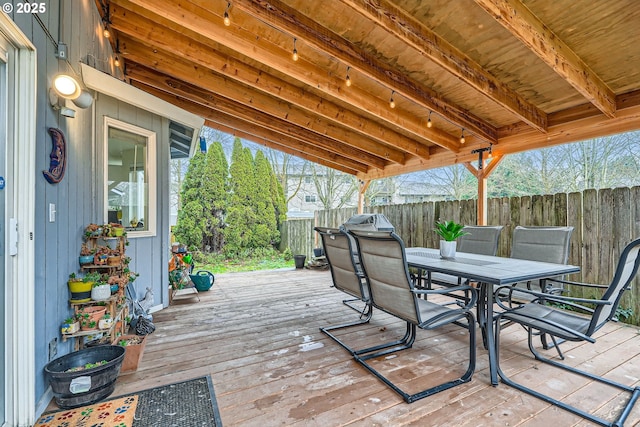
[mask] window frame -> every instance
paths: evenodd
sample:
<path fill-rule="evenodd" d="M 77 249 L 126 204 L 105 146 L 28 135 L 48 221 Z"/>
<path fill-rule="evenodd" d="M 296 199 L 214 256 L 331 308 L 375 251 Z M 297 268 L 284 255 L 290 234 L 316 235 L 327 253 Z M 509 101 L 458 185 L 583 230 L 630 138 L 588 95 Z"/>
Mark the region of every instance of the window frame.
<path fill-rule="evenodd" d="M 109 129 L 114 128 L 135 134 L 147 138 L 146 151 L 145 168 L 148 180 L 147 187 L 147 205 L 148 218 L 143 218 L 147 229 L 139 231 L 131 230 L 127 230 L 127 238 L 148 237 L 152 237 L 157 235 L 157 211 L 156 207 L 157 199 L 156 200 L 157 177 L 156 168 L 157 132 L 131 124 L 108 116 L 104 116 L 104 159 L 103 163 L 104 169 L 104 179 L 103 186 L 104 194 L 103 201 L 104 205 L 103 214 L 105 223 L 108 223 L 109 171 L 108 165 L 109 159 Z"/>

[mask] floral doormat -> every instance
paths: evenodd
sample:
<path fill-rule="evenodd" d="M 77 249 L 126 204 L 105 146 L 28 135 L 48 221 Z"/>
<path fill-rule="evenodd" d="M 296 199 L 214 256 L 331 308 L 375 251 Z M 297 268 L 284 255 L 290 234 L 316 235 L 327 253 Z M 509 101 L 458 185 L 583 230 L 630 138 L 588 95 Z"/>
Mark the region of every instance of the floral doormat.
<path fill-rule="evenodd" d="M 138 395 L 127 396 L 87 406 L 55 412 L 43 415 L 36 423 L 33 427 L 132 427 L 138 401 Z"/>

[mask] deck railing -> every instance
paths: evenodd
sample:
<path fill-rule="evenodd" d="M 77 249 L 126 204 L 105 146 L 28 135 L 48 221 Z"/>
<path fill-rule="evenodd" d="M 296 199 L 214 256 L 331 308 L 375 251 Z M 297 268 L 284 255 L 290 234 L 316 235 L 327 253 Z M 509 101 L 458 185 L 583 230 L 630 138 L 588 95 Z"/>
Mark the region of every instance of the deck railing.
<path fill-rule="evenodd" d="M 518 225 L 573 226 L 569 263 L 581 266 L 581 273 L 570 278 L 595 283 L 608 283 L 615 269 L 615 265 L 622 248 L 633 239 L 640 237 L 640 187 L 606 189 L 548 195 L 488 199 L 488 225 L 504 225 L 499 244 L 498 255 L 507 257 L 510 252 L 512 231 Z M 364 211 L 384 214 L 396 228 L 396 232 L 402 237 L 407 246 L 437 247 L 438 239 L 433 229 L 436 219 L 453 220 L 465 224 L 476 224 L 476 199 L 460 201 L 446 201 L 377 206 Z M 310 258 L 313 248 L 320 245 L 312 229 L 315 225 L 337 227 L 357 212 L 355 208 L 316 211 L 314 219 L 286 221 L 282 230 L 283 239 L 282 247 L 290 247 L 294 254 L 305 254 Z M 636 277 L 631 290 L 627 294 L 621 305 L 626 315 L 633 314 L 623 321 L 640 326 L 640 280 Z"/>

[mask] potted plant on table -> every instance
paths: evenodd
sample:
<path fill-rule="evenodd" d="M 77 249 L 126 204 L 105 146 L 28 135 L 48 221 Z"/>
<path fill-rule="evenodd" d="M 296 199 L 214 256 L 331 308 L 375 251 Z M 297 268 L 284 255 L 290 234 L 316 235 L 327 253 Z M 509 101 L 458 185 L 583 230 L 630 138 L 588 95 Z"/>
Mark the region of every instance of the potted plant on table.
<path fill-rule="evenodd" d="M 463 231 L 463 225 L 452 221 L 436 221 L 436 228 L 433 230 L 441 237 L 440 244 L 440 256 L 443 258 L 455 258 L 457 244 L 456 239 L 469 233 Z"/>

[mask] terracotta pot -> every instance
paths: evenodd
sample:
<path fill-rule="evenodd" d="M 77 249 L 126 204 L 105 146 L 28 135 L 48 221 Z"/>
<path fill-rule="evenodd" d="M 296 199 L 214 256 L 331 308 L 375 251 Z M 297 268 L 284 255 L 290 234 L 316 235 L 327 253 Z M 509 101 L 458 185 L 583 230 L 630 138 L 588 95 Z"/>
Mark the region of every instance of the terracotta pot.
<path fill-rule="evenodd" d="M 83 313 L 89 315 L 88 320 L 91 321 L 95 321 L 97 326 L 98 321 L 103 317 L 106 312 L 106 306 L 88 306 L 79 310 L 79 314 Z"/>

